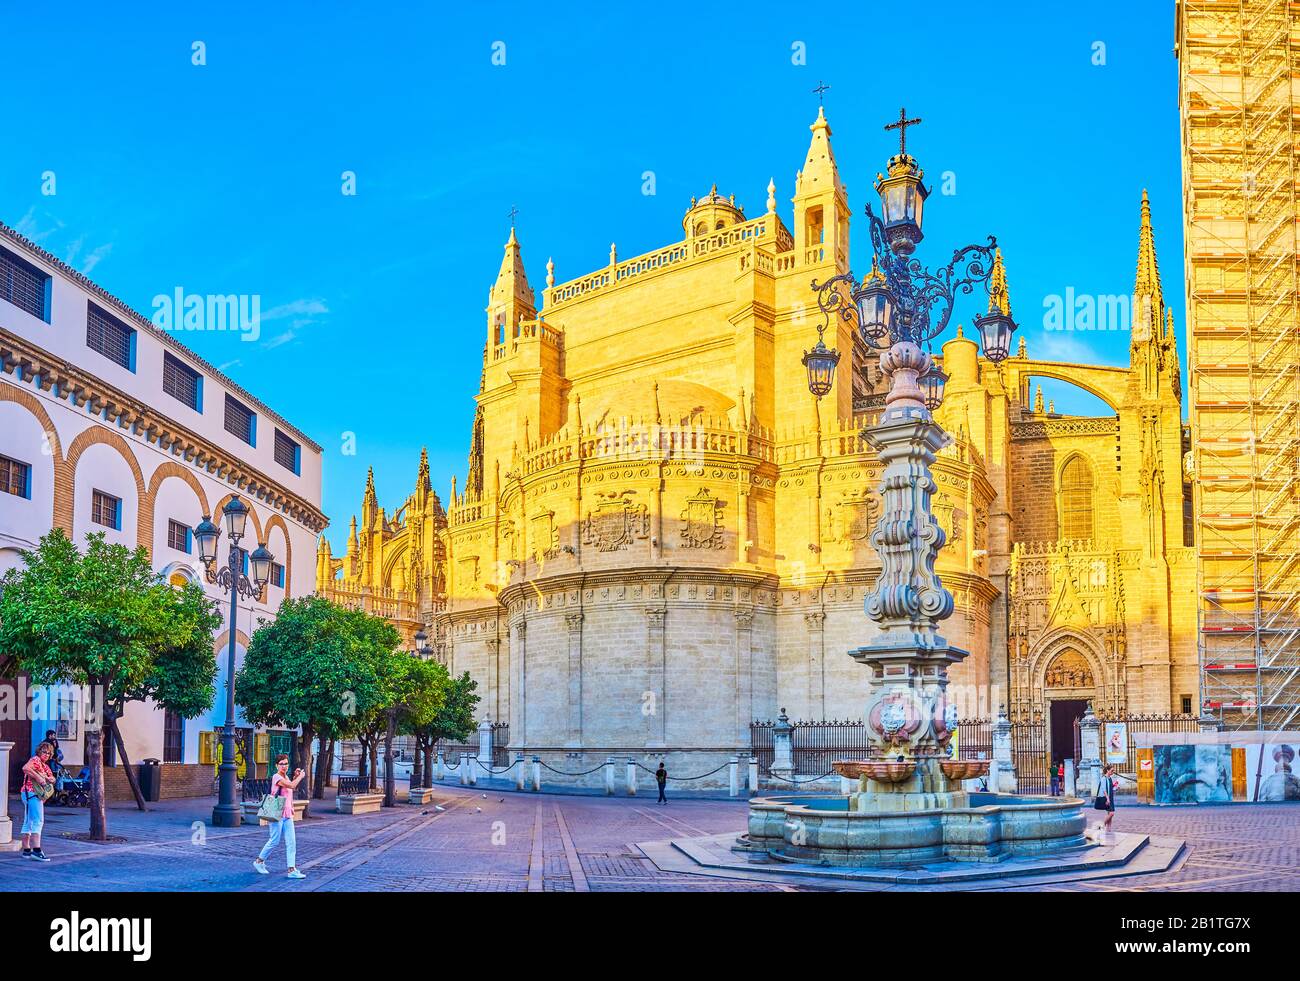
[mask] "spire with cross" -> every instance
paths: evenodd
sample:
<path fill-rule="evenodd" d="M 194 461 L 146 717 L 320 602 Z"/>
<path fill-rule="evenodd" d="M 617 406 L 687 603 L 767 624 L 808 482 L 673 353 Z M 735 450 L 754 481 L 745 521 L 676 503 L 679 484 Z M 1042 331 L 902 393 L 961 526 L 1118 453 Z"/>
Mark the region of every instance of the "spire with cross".
<path fill-rule="evenodd" d="M 889 124 L 884 127 L 885 131 L 896 129 L 900 131 L 900 156 L 906 156 L 906 126 L 919 124 L 922 122 L 922 118 L 907 119 L 905 108 L 900 108 L 899 119 L 895 122 Z"/>
<path fill-rule="evenodd" d="M 824 93 L 830 89 L 830 85 L 819 79 L 818 85 L 811 91 L 819 96 L 819 104 L 824 105 Z"/>
<path fill-rule="evenodd" d="M 515 218 L 519 212 L 519 210 L 513 204 L 509 212 L 509 216 L 511 227 L 514 228 L 515 224 Z"/>

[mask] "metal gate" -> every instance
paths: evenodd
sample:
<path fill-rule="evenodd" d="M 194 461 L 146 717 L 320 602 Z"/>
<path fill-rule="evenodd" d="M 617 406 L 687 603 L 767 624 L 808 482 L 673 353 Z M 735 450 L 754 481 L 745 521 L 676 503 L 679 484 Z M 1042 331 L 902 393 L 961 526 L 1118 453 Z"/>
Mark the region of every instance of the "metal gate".
<path fill-rule="evenodd" d="M 1011 730 L 1012 754 L 1019 792 L 1023 794 L 1048 794 L 1050 790 L 1050 751 L 1047 723 L 1043 720 L 1013 722 Z"/>

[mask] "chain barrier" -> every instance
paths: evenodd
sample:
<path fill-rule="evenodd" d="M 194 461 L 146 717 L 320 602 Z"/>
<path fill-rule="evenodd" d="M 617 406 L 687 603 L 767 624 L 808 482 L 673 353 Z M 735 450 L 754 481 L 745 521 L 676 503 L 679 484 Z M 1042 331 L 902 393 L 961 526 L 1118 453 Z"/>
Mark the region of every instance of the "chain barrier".
<path fill-rule="evenodd" d="M 539 761 L 542 767 L 556 774 L 571 777 L 585 776 L 603 769 L 606 764 L 602 763 L 590 770 L 577 773 L 571 773 L 555 769 L 544 762 Z"/>
<path fill-rule="evenodd" d="M 681 782 L 699 780 L 717 773 L 730 766 L 729 762 L 723 764 L 714 770 L 700 775 L 689 777 L 683 777 L 669 776 L 668 779 L 677 782 Z M 639 763 L 634 764 L 641 769 L 652 775 L 658 771 L 652 770 Z"/>
<path fill-rule="evenodd" d="M 811 778 L 803 779 L 786 778 L 775 775 L 769 767 L 768 774 L 769 778 L 782 782 L 799 785 L 816 782 L 822 780 L 836 772 L 835 770 L 828 771 L 820 776 Z"/>

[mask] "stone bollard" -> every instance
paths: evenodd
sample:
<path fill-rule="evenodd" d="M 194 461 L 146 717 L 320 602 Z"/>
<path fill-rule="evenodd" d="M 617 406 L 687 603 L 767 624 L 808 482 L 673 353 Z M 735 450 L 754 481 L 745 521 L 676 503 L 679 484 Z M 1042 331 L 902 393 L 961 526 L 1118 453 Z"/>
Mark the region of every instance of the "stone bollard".
<path fill-rule="evenodd" d="M 998 788 L 1000 775 L 999 771 L 1000 763 L 995 759 L 990 761 L 990 764 L 987 777 L 987 786 L 990 793 L 999 793 Z"/>
<path fill-rule="evenodd" d="M 637 784 L 636 763 L 634 759 L 629 756 L 626 766 L 626 791 L 628 796 L 636 796 L 637 792 Z"/>
<path fill-rule="evenodd" d="M 734 756 L 730 758 L 728 765 L 729 777 L 729 795 L 734 798 L 740 796 L 740 782 L 739 757 Z"/>
<path fill-rule="evenodd" d="M 1080 754 L 1079 771 L 1077 779 L 1077 790 L 1088 796 L 1093 796 L 1100 781 L 1102 767 L 1100 757 L 1100 722 L 1093 713 L 1090 701 L 1083 717 L 1079 722 L 1080 732 Z"/>
<path fill-rule="evenodd" d="M 541 788 L 541 762 L 539 756 L 532 756 L 532 772 L 531 787 L 534 792 L 540 792 Z"/>
<path fill-rule="evenodd" d="M 9 741 L 0 741 L 0 802 L 8 802 L 9 759 L 14 743 Z M 0 808 L 0 851 L 11 850 L 14 845 L 12 822 L 7 813 L 7 808 Z"/>
<path fill-rule="evenodd" d="M 999 793 L 1015 794 L 1019 789 L 1012 754 L 1012 725 L 1008 719 L 1005 704 L 999 708 L 998 716 L 992 727 L 993 758 L 997 762 L 998 776 L 998 784 L 996 788 L 990 781 L 990 790 Z"/>
<path fill-rule="evenodd" d="M 515 757 L 516 777 L 516 788 L 519 792 L 525 790 L 528 777 L 528 768 L 524 756 L 521 752 L 517 752 Z"/>
<path fill-rule="evenodd" d="M 459 763 L 458 770 L 460 778 L 460 782 L 462 786 L 468 786 L 470 782 L 469 775 L 469 758 L 468 753 L 462 752 L 459 756 Z"/>
<path fill-rule="evenodd" d="M 605 791 L 607 795 L 614 795 L 616 792 L 616 762 L 614 757 L 607 757 L 604 770 L 605 784 Z"/>
<path fill-rule="evenodd" d="M 490 716 L 485 715 L 478 725 L 478 744 L 479 748 L 478 759 L 482 765 L 490 766 L 494 755 L 493 732 Z"/>
<path fill-rule="evenodd" d="M 1077 778 L 1075 762 L 1073 759 L 1067 758 L 1064 762 L 1065 785 L 1062 789 L 1066 797 L 1073 797 L 1077 796 Z"/>
<path fill-rule="evenodd" d="M 853 780 L 847 777 L 839 776 L 840 792 L 841 795 L 847 796 L 855 791 L 856 786 Z"/>
<path fill-rule="evenodd" d="M 748 763 L 748 792 L 751 797 L 758 792 L 759 776 L 758 761 L 756 757 L 750 756 Z"/>
<path fill-rule="evenodd" d="M 444 779 L 446 773 L 443 750 L 439 750 L 436 755 L 435 779 L 440 782 Z"/>
<path fill-rule="evenodd" d="M 773 729 L 773 742 L 774 758 L 771 770 L 772 776 L 790 782 L 794 777 L 794 767 L 792 755 L 792 738 L 793 728 L 790 724 L 785 708 L 782 708 L 776 724 Z"/>

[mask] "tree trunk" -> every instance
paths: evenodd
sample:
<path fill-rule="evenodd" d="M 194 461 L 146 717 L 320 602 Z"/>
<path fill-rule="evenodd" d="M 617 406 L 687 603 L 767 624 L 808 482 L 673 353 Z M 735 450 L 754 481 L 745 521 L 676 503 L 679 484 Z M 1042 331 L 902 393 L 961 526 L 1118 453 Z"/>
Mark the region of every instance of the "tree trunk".
<path fill-rule="evenodd" d="M 312 797 L 319 800 L 323 799 L 323 788 L 328 775 L 329 765 L 332 755 L 328 750 L 324 741 L 322 740 L 321 752 L 317 755 L 315 777 L 312 789 Z"/>
<path fill-rule="evenodd" d="M 432 787 L 433 775 L 433 741 L 429 739 L 424 749 L 425 765 L 425 787 Z"/>
<path fill-rule="evenodd" d="M 369 752 L 370 756 L 369 790 L 373 791 L 378 789 L 378 736 L 377 732 L 370 742 Z"/>
<path fill-rule="evenodd" d="M 110 715 L 107 723 L 121 759 L 121 763 L 125 770 L 128 782 L 136 801 L 138 809 L 143 812 L 146 808 L 142 792 L 138 783 L 137 775 L 131 765 L 117 722 L 120 716 L 115 712 Z"/>
<path fill-rule="evenodd" d="M 367 766 L 368 762 L 368 740 L 364 734 L 358 735 L 359 751 L 357 767 L 358 771 L 358 777 L 365 777 L 368 772 Z"/>
<path fill-rule="evenodd" d="M 106 804 L 104 782 L 102 728 L 88 728 L 86 736 L 86 748 L 88 756 L 89 772 L 90 818 L 89 835 L 92 840 L 103 841 L 107 838 Z"/>
<path fill-rule="evenodd" d="M 384 807 L 395 807 L 395 783 L 393 742 L 396 730 L 396 708 L 389 708 L 387 715 L 387 723 L 385 735 Z"/>
<path fill-rule="evenodd" d="M 410 784 L 410 788 L 417 788 L 423 786 L 422 773 L 422 764 L 423 760 L 422 743 L 419 737 L 415 735 L 415 751 L 413 755 Z"/>
<path fill-rule="evenodd" d="M 310 809 L 312 783 L 311 764 L 311 746 L 313 735 L 311 725 L 305 724 L 302 726 L 301 747 L 300 751 L 301 767 L 304 772 L 303 784 L 300 783 L 301 797 L 307 804 L 304 814 L 305 818 Z M 299 798 L 299 794 L 295 793 L 295 800 Z"/>

